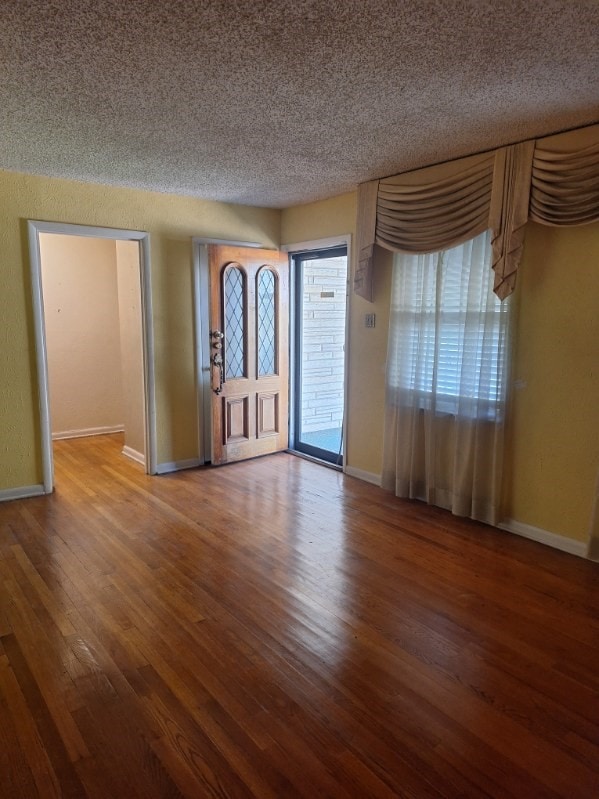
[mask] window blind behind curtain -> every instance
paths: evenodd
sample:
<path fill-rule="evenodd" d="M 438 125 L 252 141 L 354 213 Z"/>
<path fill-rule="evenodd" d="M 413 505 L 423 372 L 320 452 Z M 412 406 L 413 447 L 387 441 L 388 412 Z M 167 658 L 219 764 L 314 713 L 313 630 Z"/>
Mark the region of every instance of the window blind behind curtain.
<path fill-rule="evenodd" d="M 413 253 L 428 253 L 450 248 L 479 234 L 489 227 L 492 232 L 492 266 L 495 273 L 494 291 L 502 299 L 513 291 L 528 219 L 548 225 L 576 225 L 599 221 L 599 124 L 573 131 L 515 145 L 360 185 L 358 189 L 357 249 L 358 257 L 354 277 L 354 292 L 368 300 L 372 299 L 373 247 L 375 243 L 393 251 Z"/>
<path fill-rule="evenodd" d="M 501 420 L 504 411 L 506 382 L 505 361 L 508 304 L 500 302 L 491 290 L 490 271 L 491 252 L 490 233 L 486 232 L 448 251 L 424 255 L 397 255 L 393 272 L 388 361 L 388 384 L 391 390 L 406 393 L 405 403 L 423 409 L 497 421 Z"/>

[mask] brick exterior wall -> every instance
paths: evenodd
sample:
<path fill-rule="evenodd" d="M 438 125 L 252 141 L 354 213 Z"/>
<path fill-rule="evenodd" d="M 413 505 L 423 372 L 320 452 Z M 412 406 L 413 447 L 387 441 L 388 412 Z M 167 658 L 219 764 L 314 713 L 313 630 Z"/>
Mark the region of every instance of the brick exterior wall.
<path fill-rule="evenodd" d="M 342 427 L 344 396 L 344 366 L 345 320 L 347 277 L 347 259 L 342 257 L 304 262 L 302 389 L 302 428 L 304 432 L 309 432 Z M 333 297 L 321 296 L 333 292 Z"/>

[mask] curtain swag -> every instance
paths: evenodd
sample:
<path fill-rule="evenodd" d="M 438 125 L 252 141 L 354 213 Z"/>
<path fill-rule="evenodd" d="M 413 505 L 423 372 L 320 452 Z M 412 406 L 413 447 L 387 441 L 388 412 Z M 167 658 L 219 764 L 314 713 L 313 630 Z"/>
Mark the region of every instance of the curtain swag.
<path fill-rule="evenodd" d="M 492 233 L 494 291 L 501 300 L 513 292 L 522 252 L 526 223 L 530 220 L 552 226 L 581 225 L 599 220 L 599 124 L 573 131 L 501 148 L 497 150 L 358 185 L 357 262 L 354 277 L 354 292 L 372 302 L 373 247 L 377 244 L 389 250 L 417 254 L 424 254 L 451 248 L 489 229 Z"/>

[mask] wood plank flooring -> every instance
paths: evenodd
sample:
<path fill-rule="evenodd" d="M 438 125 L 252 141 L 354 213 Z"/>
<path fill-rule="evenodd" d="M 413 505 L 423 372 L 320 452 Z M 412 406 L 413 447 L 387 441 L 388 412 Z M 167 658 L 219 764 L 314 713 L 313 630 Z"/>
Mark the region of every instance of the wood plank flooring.
<path fill-rule="evenodd" d="M 274 799 L 293 797 L 492 797 L 589 799 L 599 795 L 599 569 L 597 565 L 415 503 L 402 501 L 370 485 L 284 453 L 225 467 L 151 478 L 120 454 L 119 435 L 55 443 L 57 492 L 52 496 L 0 504 L 0 797 L 48 797 L 256 797 Z"/>

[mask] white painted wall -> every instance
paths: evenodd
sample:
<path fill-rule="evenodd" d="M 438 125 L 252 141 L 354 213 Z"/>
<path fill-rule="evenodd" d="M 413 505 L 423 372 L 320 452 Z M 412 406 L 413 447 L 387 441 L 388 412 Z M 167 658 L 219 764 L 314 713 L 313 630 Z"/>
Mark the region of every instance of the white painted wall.
<path fill-rule="evenodd" d="M 115 241 L 109 240 L 51 234 L 40 234 L 40 243 L 49 379 L 52 431 L 54 437 L 66 437 L 123 428 L 124 418 L 121 366 L 119 311 Z"/>
<path fill-rule="evenodd" d="M 123 415 L 125 431 L 125 454 L 143 462 L 145 453 L 145 412 L 143 358 L 142 314 L 140 283 L 139 246 L 137 242 L 129 241 L 116 241 L 116 256 L 120 334 L 121 374 L 123 401 Z"/>

